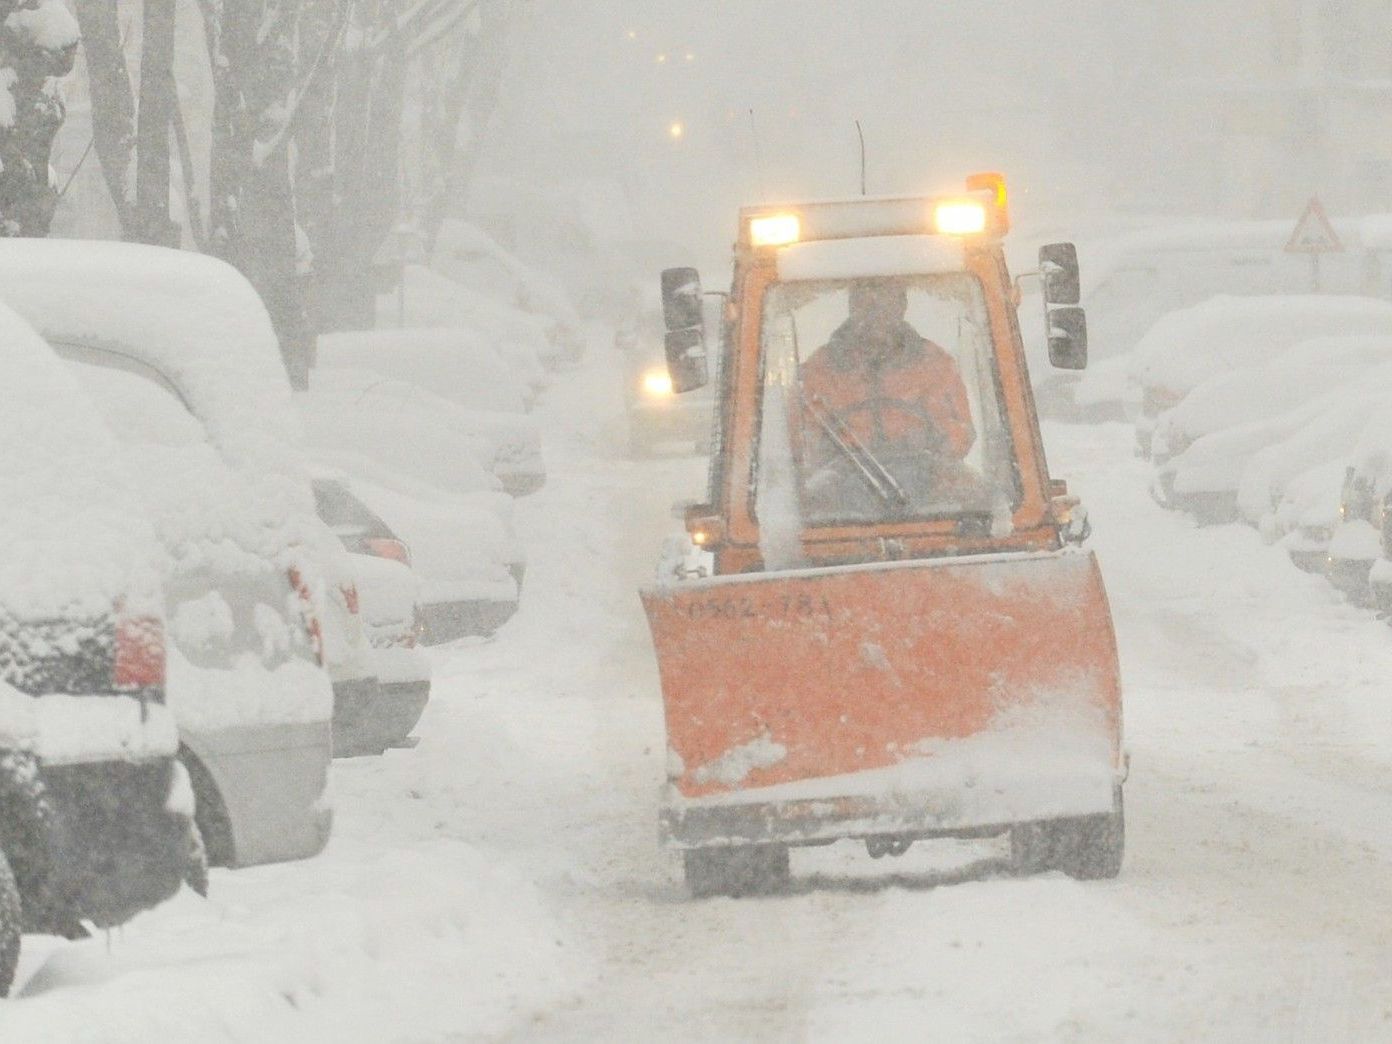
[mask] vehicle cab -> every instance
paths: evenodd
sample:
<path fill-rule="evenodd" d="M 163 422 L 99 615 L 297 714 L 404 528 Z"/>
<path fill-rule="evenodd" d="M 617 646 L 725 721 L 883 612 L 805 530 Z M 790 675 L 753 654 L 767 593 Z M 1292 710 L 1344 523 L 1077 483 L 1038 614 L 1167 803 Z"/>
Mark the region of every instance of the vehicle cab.
<path fill-rule="evenodd" d="M 1002 182 L 992 181 L 978 191 L 952 197 L 860 200 L 743 209 L 723 332 L 719 435 L 710 472 L 710 502 L 687 511 L 692 541 L 714 553 L 716 574 L 741 573 L 798 562 L 808 565 L 1059 548 L 1076 528 L 1075 502 L 1048 473 L 1026 369 L 1012 283 L 1001 247 L 1008 223 Z M 941 418 L 902 416 L 887 386 L 851 405 L 811 401 L 801 379 L 809 364 L 832 371 L 857 368 L 835 345 L 837 330 L 846 328 L 852 294 L 880 285 L 903 295 L 903 323 L 946 357 L 960 384 L 959 450 L 931 467 L 927 458 Z M 1076 255 L 1068 243 L 1041 251 L 1049 305 L 1051 359 L 1060 367 L 1080 369 L 1086 362 L 1086 328 L 1077 300 Z M 702 381 L 703 329 L 680 324 L 699 315 L 689 304 L 700 290 L 694 270 L 678 269 L 667 274 L 668 346 L 674 386 L 684 389 Z M 898 448 L 864 433 L 897 425 L 906 437 Z"/>

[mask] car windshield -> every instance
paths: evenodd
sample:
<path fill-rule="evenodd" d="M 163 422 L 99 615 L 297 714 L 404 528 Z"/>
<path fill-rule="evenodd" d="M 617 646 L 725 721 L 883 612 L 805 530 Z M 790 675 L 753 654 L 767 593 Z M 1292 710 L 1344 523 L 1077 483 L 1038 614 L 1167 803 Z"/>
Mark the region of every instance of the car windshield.
<path fill-rule="evenodd" d="M 912 277 L 781 283 L 766 293 L 761 334 L 764 390 L 755 481 L 756 513 L 763 527 L 801 528 L 964 516 L 1008 517 L 1020 496 L 1008 429 L 1000 408 L 998 380 L 982 287 L 974 276 L 960 272 Z"/>

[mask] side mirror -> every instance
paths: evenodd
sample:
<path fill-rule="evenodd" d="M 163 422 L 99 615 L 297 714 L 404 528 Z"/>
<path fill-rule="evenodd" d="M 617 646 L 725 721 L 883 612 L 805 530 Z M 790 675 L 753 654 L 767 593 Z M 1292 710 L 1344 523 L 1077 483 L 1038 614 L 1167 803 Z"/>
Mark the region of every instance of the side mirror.
<path fill-rule="evenodd" d="M 1039 251 L 1039 265 L 1043 283 L 1043 296 L 1047 304 L 1076 305 L 1080 302 L 1080 278 L 1076 247 L 1073 243 L 1056 243 L 1042 246 Z"/>
<path fill-rule="evenodd" d="M 667 268 L 661 272 L 661 290 L 665 325 L 670 332 L 702 326 L 702 294 L 699 274 L 694 267 Z"/>
<path fill-rule="evenodd" d="M 1084 309 L 1076 306 L 1062 306 L 1046 311 L 1049 357 L 1052 365 L 1059 369 L 1078 370 L 1085 369 L 1087 364 L 1087 329 Z"/>
<path fill-rule="evenodd" d="M 705 386 L 708 382 L 707 357 L 702 327 L 694 326 L 683 329 L 670 330 L 665 337 L 665 348 L 668 372 L 672 383 L 673 392 L 679 394 Z"/>

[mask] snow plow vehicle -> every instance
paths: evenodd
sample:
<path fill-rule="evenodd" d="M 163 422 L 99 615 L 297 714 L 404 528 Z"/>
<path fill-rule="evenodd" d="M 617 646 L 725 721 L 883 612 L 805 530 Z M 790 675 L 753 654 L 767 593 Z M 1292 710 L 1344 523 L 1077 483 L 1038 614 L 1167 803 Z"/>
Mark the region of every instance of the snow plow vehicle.
<path fill-rule="evenodd" d="M 1048 474 L 1002 242 L 1009 225 L 1005 185 L 1000 175 L 973 175 L 965 193 L 939 197 L 865 199 L 743 209 L 722 330 L 708 503 L 687 506 L 684 522 L 692 544 L 709 554 L 710 569 L 684 571 L 641 592 L 657 655 L 668 740 L 668 781 L 660 819 L 663 840 L 683 852 L 687 886 L 696 896 L 776 890 L 789 876 L 789 847 L 863 840 L 871 856 L 900 855 L 920 839 L 1007 836 L 1017 872 L 1059 870 L 1080 879 L 1116 876 L 1124 850 L 1120 675 L 1110 611 L 1095 556 L 1081 546 L 1090 530 L 1078 499 Z M 689 267 L 662 273 L 668 369 L 678 394 L 708 382 L 699 275 Z M 1061 369 L 1083 369 L 1087 348 L 1074 247 L 1055 243 L 1039 250 L 1051 363 Z"/>

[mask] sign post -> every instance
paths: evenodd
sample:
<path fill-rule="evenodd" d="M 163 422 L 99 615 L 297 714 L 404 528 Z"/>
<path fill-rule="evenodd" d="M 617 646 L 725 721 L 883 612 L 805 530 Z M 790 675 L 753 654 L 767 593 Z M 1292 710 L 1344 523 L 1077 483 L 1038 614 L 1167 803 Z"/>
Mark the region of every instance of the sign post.
<path fill-rule="evenodd" d="M 1298 221 L 1284 250 L 1289 253 L 1305 253 L 1311 258 L 1312 292 L 1321 291 L 1319 260 L 1320 254 L 1344 252 L 1345 248 L 1333 227 L 1318 197 L 1312 197 Z"/>
<path fill-rule="evenodd" d="M 396 270 L 398 277 L 397 285 L 398 295 L 398 328 L 405 327 L 405 267 L 409 264 L 423 264 L 428 260 L 422 234 L 409 222 L 404 220 L 397 223 L 380 246 L 374 257 L 374 267 Z"/>

